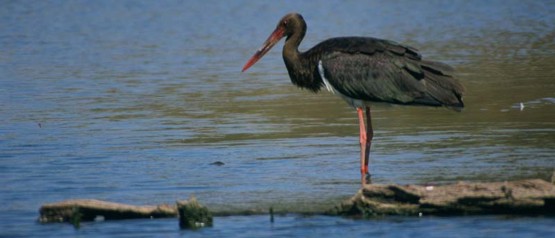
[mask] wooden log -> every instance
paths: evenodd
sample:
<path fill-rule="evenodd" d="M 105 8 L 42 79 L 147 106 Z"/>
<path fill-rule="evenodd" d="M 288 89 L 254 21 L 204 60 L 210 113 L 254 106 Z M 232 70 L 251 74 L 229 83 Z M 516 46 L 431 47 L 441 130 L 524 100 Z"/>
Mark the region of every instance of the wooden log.
<path fill-rule="evenodd" d="M 366 185 L 358 191 L 356 195 L 324 214 L 330 215 L 340 215 L 360 217 L 368 217 L 386 215 L 454 215 L 487 214 L 542 215 L 555 215 L 555 185 L 540 179 L 505 182 L 475 183 L 460 182 L 455 184 L 434 186 L 408 185 Z M 193 198 L 188 201 L 178 201 L 176 206 L 168 205 L 136 206 L 90 199 L 78 199 L 46 204 L 41 207 L 39 221 L 43 223 L 58 222 L 69 222 L 77 226 L 82 221 L 129 219 L 138 218 L 155 218 L 178 217 L 178 206 L 184 208 L 182 217 L 194 222 L 180 221 L 180 226 L 184 228 L 191 227 L 185 223 L 202 226 L 212 226 L 212 214 Z M 216 213 L 220 215 L 244 214 L 240 212 Z"/>
<path fill-rule="evenodd" d="M 70 200 L 42 205 L 39 211 L 40 213 L 39 222 L 43 223 L 58 222 L 70 222 L 77 226 L 80 221 L 109 220 L 131 219 L 138 218 L 152 218 L 177 217 L 177 210 L 175 206 L 166 205 L 166 204 L 151 206 L 136 206 L 91 199 L 76 199 L 74 200 Z"/>
<path fill-rule="evenodd" d="M 356 195 L 334 208 L 330 213 L 340 215 L 368 217 L 386 215 L 456 215 L 479 214 L 505 214 L 528 215 L 555 215 L 555 185 L 540 179 L 527 180 L 508 182 L 475 183 L 467 183 L 461 182 L 456 184 L 435 186 L 403 185 L 366 185 L 360 189 Z"/>

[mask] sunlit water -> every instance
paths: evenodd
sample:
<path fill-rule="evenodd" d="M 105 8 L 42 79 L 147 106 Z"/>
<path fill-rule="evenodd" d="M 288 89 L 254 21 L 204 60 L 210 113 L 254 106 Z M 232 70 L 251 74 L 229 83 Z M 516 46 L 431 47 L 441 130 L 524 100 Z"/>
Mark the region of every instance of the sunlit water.
<path fill-rule="evenodd" d="M 327 93 L 313 94 L 291 86 L 281 58 L 280 45 L 246 73 L 240 73 L 241 67 L 267 37 L 281 16 L 290 11 L 301 12 L 308 23 L 308 33 L 300 49 L 305 50 L 320 41 L 333 36 L 360 35 L 390 39 L 414 46 L 427 58 L 449 63 L 458 69 L 458 77 L 467 89 L 465 110 L 460 113 L 445 109 L 380 105 L 373 105 L 375 136 L 371 157 L 371 171 L 375 183 L 440 183 L 456 181 L 497 181 L 526 178 L 549 178 L 555 167 L 555 4 L 548 1 L 425 1 L 368 2 L 360 1 L 293 2 L 235 1 L 226 2 L 136 1 L 7 1 L 0 8 L 0 191 L 0 235 L 104 236 L 232 236 L 255 237 L 279 235 L 308 236 L 369 236 L 442 237 L 446 234 L 464 236 L 545 236 L 555 231 L 553 218 L 464 217 L 460 218 L 387 218 L 363 221 L 321 216 L 302 217 L 294 215 L 278 217 L 272 225 L 266 216 L 216 217 L 215 227 L 194 233 L 179 230 L 174 219 L 89 223 L 76 230 L 66 224 L 40 225 L 36 221 L 40 204 L 74 198 L 93 198 L 133 204 L 170 203 L 194 195 L 203 203 L 216 210 L 266 209 L 271 206 L 278 210 L 305 211 L 325 209 L 350 196 L 358 189 L 358 130 L 355 112 L 338 98 Z M 217 161 L 224 162 L 223 166 L 211 165 Z"/>

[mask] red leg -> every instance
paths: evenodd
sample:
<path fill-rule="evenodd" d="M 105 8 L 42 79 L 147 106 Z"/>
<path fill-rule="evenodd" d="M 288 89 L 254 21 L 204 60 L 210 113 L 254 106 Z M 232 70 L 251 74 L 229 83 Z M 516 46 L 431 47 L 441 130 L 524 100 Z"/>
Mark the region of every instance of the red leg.
<path fill-rule="evenodd" d="M 368 165 L 367 158 L 368 152 L 366 152 L 367 145 L 367 139 L 365 126 L 363 113 L 363 109 L 361 108 L 357 108 L 357 112 L 359 121 L 359 132 L 360 136 L 359 138 L 361 150 L 360 162 L 361 176 L 361 183 L 362 185 L 366 184 L 366 175 L 368 171 L 367 163 Z"/>

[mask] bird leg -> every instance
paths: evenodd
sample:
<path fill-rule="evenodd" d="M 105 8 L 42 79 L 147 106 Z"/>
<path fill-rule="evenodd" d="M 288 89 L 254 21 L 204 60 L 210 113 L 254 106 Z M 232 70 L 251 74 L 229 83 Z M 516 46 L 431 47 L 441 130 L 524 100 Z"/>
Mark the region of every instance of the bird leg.
<path fill-rule="evenodd" d="M 374 135 L 373 130 L 371 119 L 371 116 L 370 107 L 366 106 L 366 112 L 367 126 L 366 137 L 367 135 L 365 147 L 366 148 L 365 153 L 365 163 L 364 163 L 366 170 L 366 181 L 369 185 L 371 182 L 371 175 L 368 169 L 369 162 L 369 158 L 371 147 L 372 140 Z"/>
<path fill-rule="evenodd" d="M 357 112 L 359 121 L 360 137 L 361 154 L 360 158 L 361 178 L 361 184 L 363 185 L 371 182 L 370 179 L 370 175 L 368 172 L 369 155 L 372 137 L 373 137 L 373 132 L 371 122 L 370 108 L 366 106 L 366 115 L 367 119 L 368 129 L 365 128 L 363 109 L 357 106 Z"/>
<path fill-rule="evenodd" d="M 357 106 L 357 110 L 358 118 L 360 141 L 359 139 L 360 145 L 360 181 L 362 185 L 366 184 L 366 175 L 368 172 L 368 164 L 366 161 L 366 155 L 368 154 L 366 151 L 366 130 L 364 124 L 364 116 L 362 113 L 362 108 Z"/>

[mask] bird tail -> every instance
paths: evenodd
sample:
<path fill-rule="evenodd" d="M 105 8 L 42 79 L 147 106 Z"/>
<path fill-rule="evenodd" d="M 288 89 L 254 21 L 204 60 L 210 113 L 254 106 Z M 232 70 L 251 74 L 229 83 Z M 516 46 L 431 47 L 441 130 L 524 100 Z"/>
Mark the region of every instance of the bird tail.
<path fill-rule="evenodd" d="M 431 61 L 422 60 L 420 63 L 424 73 L 424 78 L 426 86 L 426 91 L 427 97 L 424 97 L 421 103 L 430 105 L 430 101 L 434 101 L 435 106 L 445 106 L 460 112 L 464 106 L 462 98 L 465 90 L 464 86 L 456 79 L 452 76 L 454 69 L 450 66 L 442 63 Z"/>

